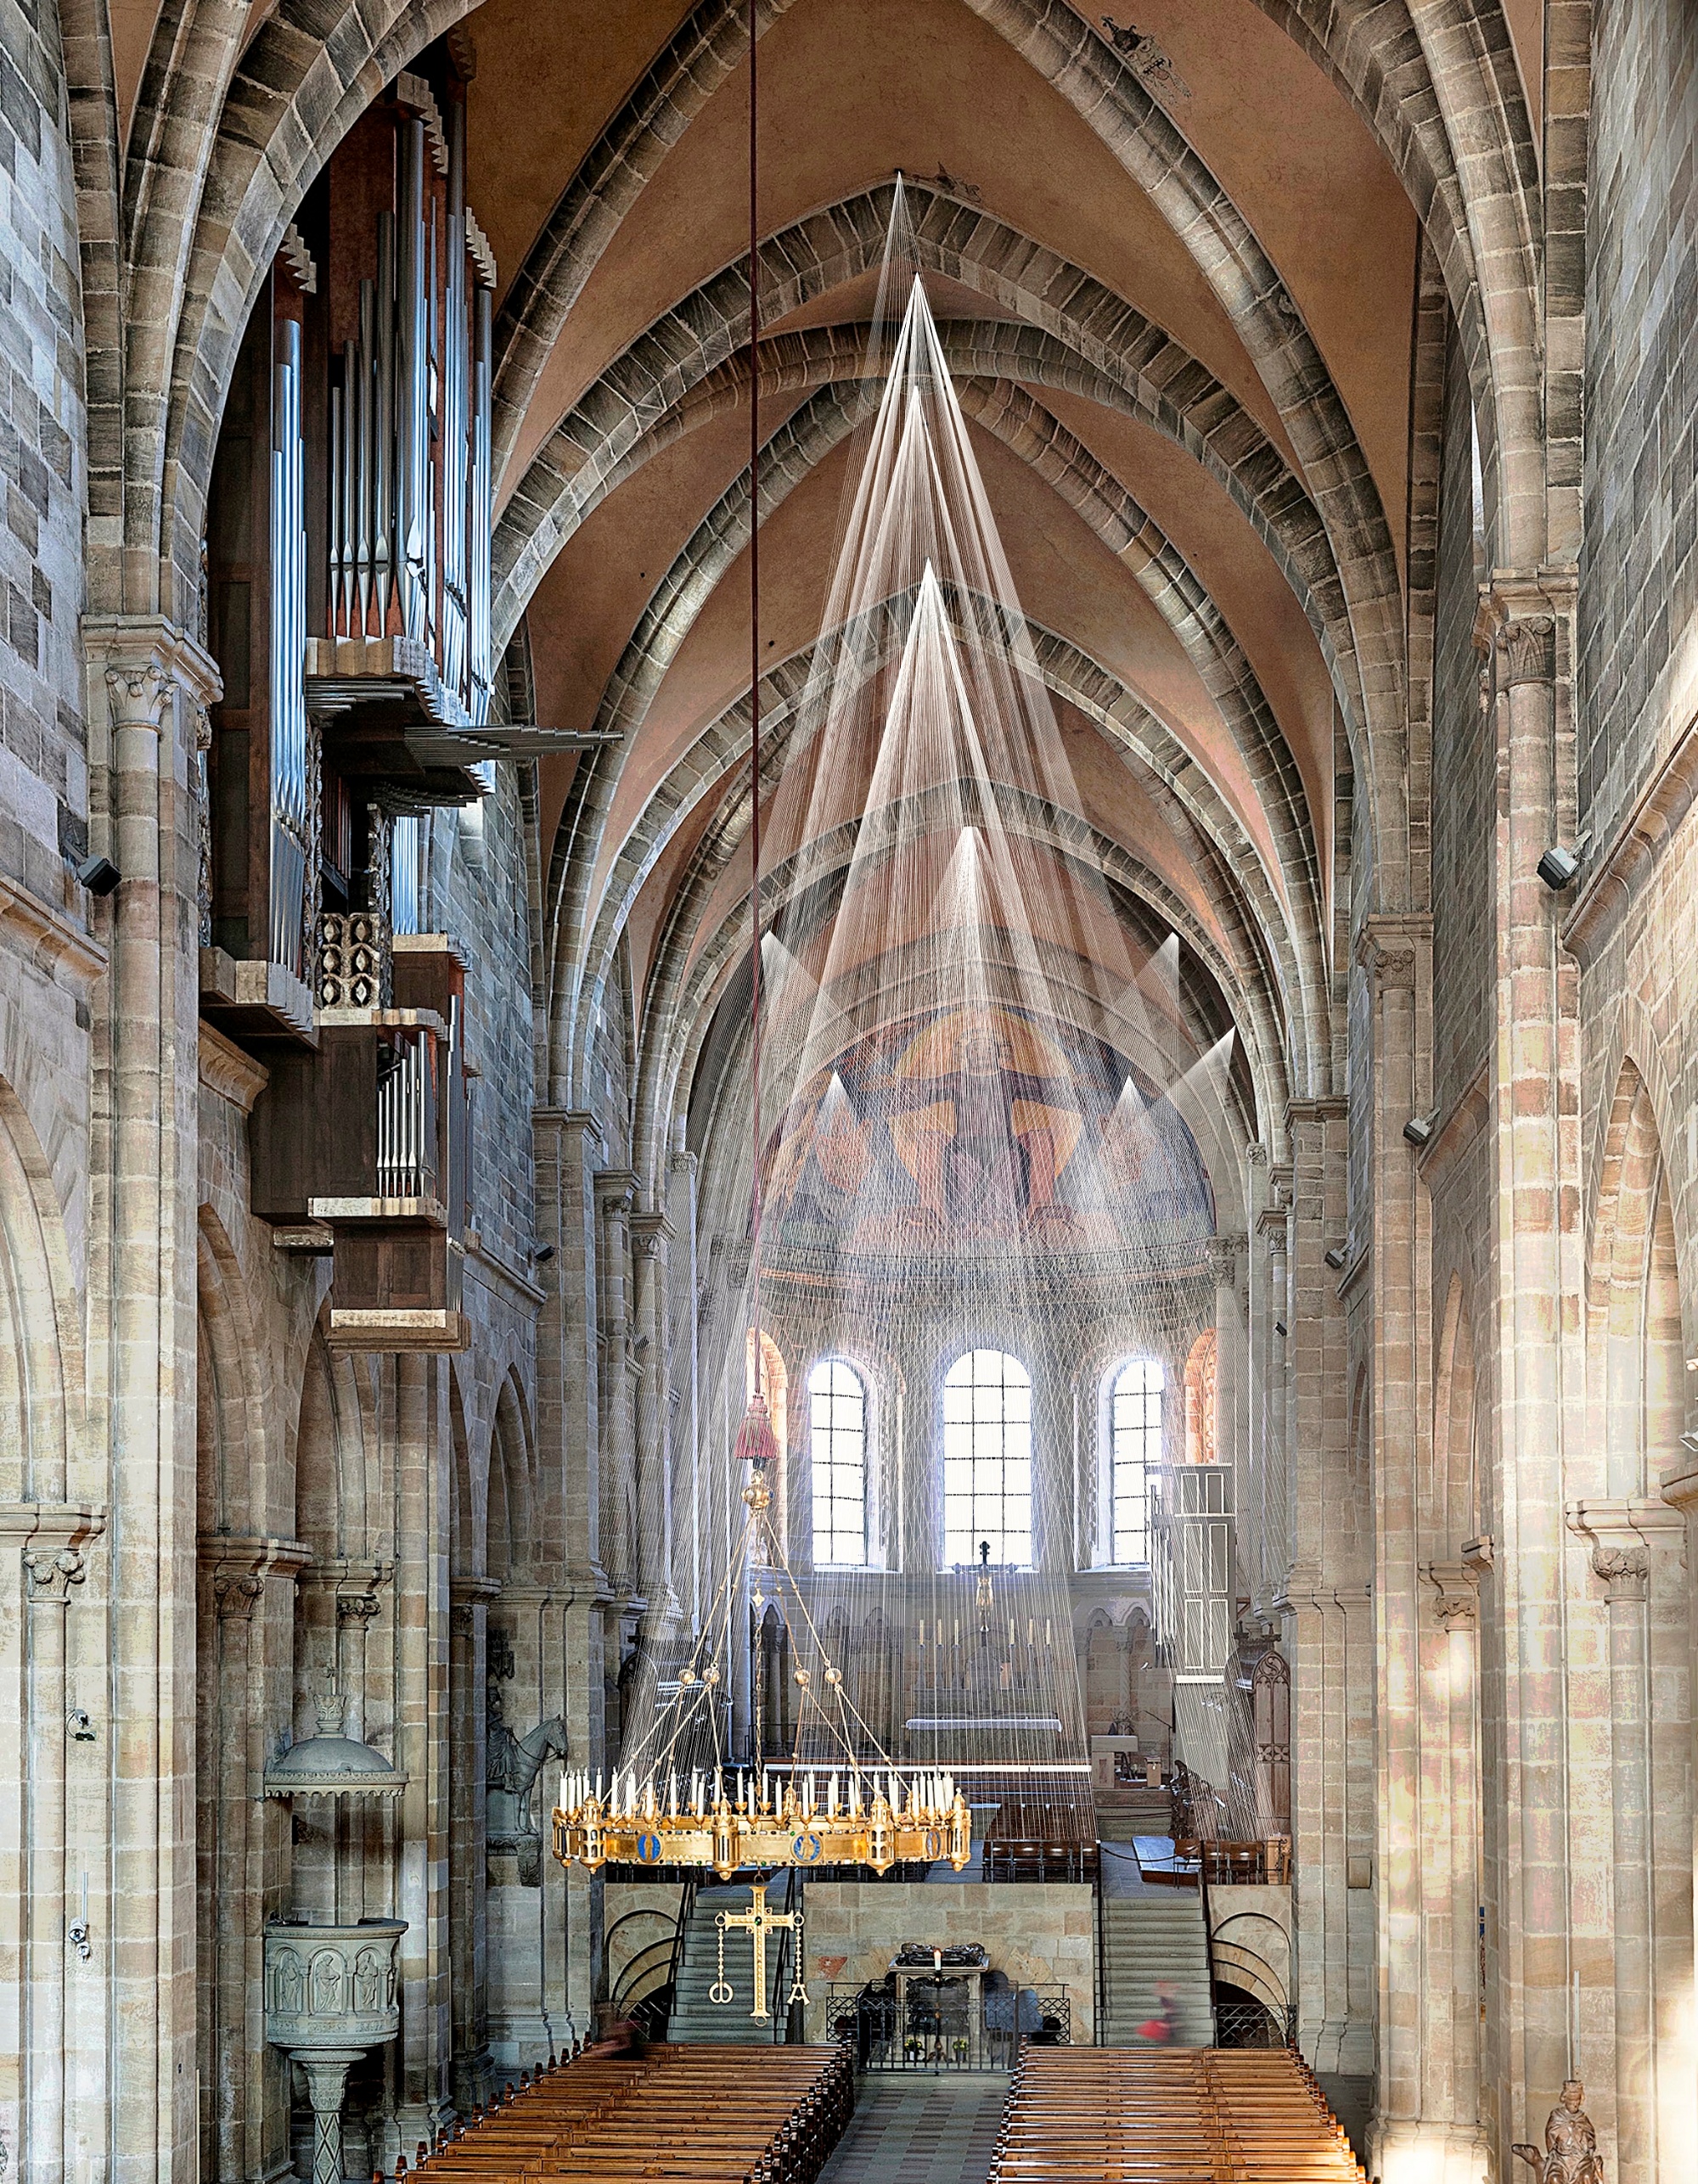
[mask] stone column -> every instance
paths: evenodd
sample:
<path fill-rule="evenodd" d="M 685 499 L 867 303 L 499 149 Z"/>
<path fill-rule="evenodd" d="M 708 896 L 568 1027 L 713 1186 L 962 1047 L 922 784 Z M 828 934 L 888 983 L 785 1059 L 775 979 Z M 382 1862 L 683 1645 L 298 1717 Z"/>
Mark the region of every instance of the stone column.
<path fill-rule="evenodd" d="M 1234 1484 L 1234 1507 L 1237 1516 L 1239 1544 L 1246 1578 L 1262 1570 L 1265 1558 L 1259 1507 L 1259 1480 L 1239 1413 L 1242 1386 L 1245 1331 L 1239 1304 L 1239 1270 L 1247 1239 L 1242 1235 L 1220 1235 L 1210 1240 L 1209 1256 L 1214 1286 L 1214 1320 L 1216 1336 L 1216 1461 L 1232 1466 Z"/>
<path fill-rule="evenodd" d="M 633 1282 L 633 1314 L 637 1368 L 634 1418 L 638 1586 L 649 1605 L 645 1630 L 649 1647 L 655 1652 L 677 1622 L 679 1604 L 672 1590 L 672 1485 L 669 1251 L 675 1232 L 664 1212 L 633 1214 L 630 1221 Z"/>
<path fill-rule="evenodd" d="M 604 1149 L 594 1118 L 579 1110 L 534 1109 L 538 1241 L 554 1247 L 554 1255 L 537 1268 L 547 1300 L 538 1322 L 537 1499 L 538 1553 L 534 1569 L 551 1575 L 560 1593 L 561 1704 L 575 1763 L 593 1771 L 605 1766 L 604 1615 L 614 1596 L 601 1560 L 601 1419 L 598 1336 L 598 1284 L 595 1175 Z M 559 1912 L 568 2012 L 581 2035 L 592 2025 L 594 1968 L 599 1957 L 602 1885 L 576 1865 L 565 1872 Z M 560 1886 L 545 1868 L 545 1890 Z"/>
<path fill-rule="evenodd" d="M 205 2126 L 203 2132 L 203 2174 L 256 2179 L 274 2175 L 289 2157 L 288 2100 L 278 2056 L 266 2042 L 261 2008 L 267 1912 L 286 1904 L 290 1878 L 290 1812 L 264 1799 L 262 1784 L 270 1745 L 290 1707 L 295 1580 L 312 1556 L 305 1543 L 279 1538 L 223 1534 L 204 1536 L 198 1549 L 207 1602 L 200 1623 L 202 1716 L 197 1802 L 203 1881 L 198 1979 L 203 1998 Z"/>
<path fill-rule="evenodd" d="M 1608 2077 L 1591 2046 L 1589 1991 L 1612 1985 L 1614 1947 L 1600 1891 L 1579 1889 L 1572 1850 L 1567 1668 L 1570 1601 L 1562 1511 L 1569 1436 L 1583 1418 L 1583 1248 L 1577 966 L 1559 942 L 1565 906 L 1537 877 L 1537 862 L 1551 843 L 1572 837 L 1574 765 L 1571 716 L 1572 571 L 1497 572 L 1483 595 L 1480 623 L 1489 646 L 1489 728 L 1497 758 L 1494 843 L 1495 1010 L 1487 1128 L 1493 1167 L 1491 1292 L 1497 1371 L 1487 1382 L 1480 1463 L 1498 1544 L 1490 1627 L 1482 1631 L 1487 1704 L 1482 1724 L 1492 1792 L 1487 1816 L 1489 1996 L 1487 2121 L 1494 2162 L 1507 2171 L 1510 2142 L 1568 2075 Z M 1571 2015 L 1572 1982 L 1578 1978 L 1581 2002 Z"/>
<path fill-rule="evenodd" d="M 341 2110 L 349 2069 L 367 2052 L 362 2046 L 340 2050 L 314 2050 L 292 2053 L 291 2060 L 300 2067 L 306 2079 L 313 2119 L 313 2184 L 342 2184 L 343 2153 Z"/>
<path fill-rule="evenodd" d="M 3 2029 L 18 2073 L 8 2092 L 20 2176 L 56 2184 L 76 2163 L 75 2122 L 67 2101 L 67 2051 L 71 2046 L 69 1986 L 93 1957 L 92 1926 L 85 1928 L 81 1877 L 73 1868 L 70 1802 L 72 1744 L 110 1743 L 110 1724 L 90 1722 L 87 1732 L 69 1721 L 67 1609 L 89 1578 L 87 1546 L 103 1527 L 103 1512 L 57 1503 L 0 1503 L 0 1699 L 12 1728 L 0 1774 L 0 1840 L 6 1847 L 0 1885 L 7 1903 L 5 1947 L 14 1957 L 20 2014 Z"/>
<path fill-rule="evenodd" d="M 1651 1705 L 1654 1686 L 1650 1625 L 1655 1544 L 1661 1539 L 1678 1541 L 1683 1520 L 1664 1501 L 1638 1498 L 1575 1502 L 1566 1511 L 1570 1530 L 1588 1547 L 1591 1574 L 1601 1587 L 1608 1619 L 1607 1644 L 1611 1927 L 1614 1945 L 1613 1972 L 1615 2174 L 1622 2184 L 1650 2184 L 1678 2165 L 1688 2148 L 1685 2138 L 1661 2144 L 1659 2086 L 1665 2075 L 1678 2076 L 1690 2049 L 1690 2030 L 1659 2025 L 1660 2013 L 1676 2018 L 1662 1993 L 1663 1976 L 1690 1968 L 1659 1965 L 1657 1943 L 1668 1919 L 1659 1876 Z"/>
<path fill-rule="evenodd" d="M 110 2013 L 108 2083 L 91 2078 L 80 2143 L 107 2149 L 111 2184 L 144 2184 L 192 2168 L 196 2136 L 195 1856 L 191 1827 L 195 1738 L 196 1283 L 199 817 L 193 787 L 200 720 L 221 688 L 214 664 L 191 638 L 160 617 L 86 619 L 93 772 L 106 790 L 90 844 L 110 856 L 121 876 L 111 901 L 111 972 L 98 993 L 90 1281 L 91 1416 L 107 1422 L 110 1487 L 110 1689 L 125 1733 L 110 1740 L 109 1901 L 92 1886 L 91 1920 L 101 1913 L 107 1940 L 94 1953 Z"/>
<path fill-rule="evenodd" d="M 486 2101 L 492 2090 L 487 2034 L 487 1951 L 486 1870 L 486 1633 L 489 1606 L 502 1591 L 498 1580 L 469 1574 L 450 1581 L 450 1771 L 451 1775 L 450 1949 L 453 1971 L 451 2005 L 453 2055 L 451 2080 L 453 2104 L 463 2116 Z"/>
<path fill-rule="evenodd" d="M 1453 1554 L 1443 1494 L 1431 1486 L 1431 1204 L 1403 1126 L 1431 1107 L 1431 920 L 1408 916 L 1369 916 L 1359 934 L 1356 959 L 1365 980 L 1372 1050 L 1369 1134 L 1373 1226 L 1367 1244 L 1373 1278 L 1358 1298 L 1359 1332 L 1368 1355 L 1366 1435 L 1372 1485 L 1376 1721 L 1378 2081 L 1373 2158 L 1383 2178 L 1463 2184 L 1483 2176 L 1486 2149 L 1477 2126 L 1477 1976 L 1456 1980 L 1458 1951 L 1472 1942 L 1476 1855 L 1458 1842 L 1458 1799 L 1466 1830 L 1474 1771 L 1474 1596 Z"/>
<path fill-rule="evenodd" d="M 447 1691 L 448 1558 L 453 1446 L 447 1399 L 447 1360 L 435 1355 L 401 1355 L 391 1359 L 395 1398 L 393 1448 L 396 1519 L 394 1618 L 395 1765 L 408 1777 L 399 1806 L 393 1912 L 408 1924 L 397 1946 L 396 1964 L 402 2003 L 400 2039 L 393 2048 L 398 2151 L 433 2136 L 447 2114 L 452 2041 L 449 1986 Z M 373 1647 L 380 1632 L 356 1634 L 343 1621 L 343 1642 Z M 379 1677 L 368 1668 L 365 1687 L 375 1698 Z M 368 1897 L 362 1908 L 368 1916 L 385 1907 Z"/>
<path fill-rule="evenodd" d="M 1270 1367 L 1286 1359 L 1285 1440 L 1290 1497 L 1293 1567 L 1283 1608 L 1296 1611 L 1296 1629 L 1288 1634 L 1292 1689 L 1295 1909 L 1299 1970 L 1300 2037 L 1318 2072 L 1356 2075 L 1373 2069 L 1373 1855 L 1375 1828 L 1373 1640 L 1369 1586 L 1371 1535 L 1351 1439 L 1346 1330 L 1336 1286 L 1323 1253 L 1344 1230 L 1347 1121 L 1344 1101 L 1330 1098 L 1291 1103 L 1287 1112 L 1291 1159 L 1288 1182 L 1270 1165 L 1268 1224 L 1289 1191 L 1285 1311 L 1285 1337 L 1270 1328 Z"/>
<path fill-rule="evenodd" d="M 636 1176 L 628 1170 L 599 1170 L 593 1179 L 598 1226 L 597 1329 L 601 1367 L 601 1540 L 604 1559 L 619 1609 L 628 1613 L 643 1606 L 635 1532 L 634 1479 L 636 1463 L 630 1222 L 635 1193 Z"/>
<path fill-rule="evenodd" d="M 667 1203 L 668 1219 L 677 1244 L 668 1258 L 670 1284 L 668 1323 L 673 1355 L 671 1366 L 672 1553 L 671 1585 L 688 1629 L 696 1631 L 715 1590 L 705 1569 L 704 1481 L 700 1428 L 698 1345 L 698 1271 L 696 1225 L 696 1155 L 683 1148 L 672 1155 Z"/>

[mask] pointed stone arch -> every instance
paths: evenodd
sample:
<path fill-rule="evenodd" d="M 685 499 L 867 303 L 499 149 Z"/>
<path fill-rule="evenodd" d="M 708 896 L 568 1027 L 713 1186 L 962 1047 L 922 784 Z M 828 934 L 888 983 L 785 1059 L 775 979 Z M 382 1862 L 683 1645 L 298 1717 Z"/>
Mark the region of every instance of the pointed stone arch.
<path fill-rule="evenodd" d="M 22 1103 L 8 1081 L 0 1078 L 0 1499 L 59 1502 L 69 1499 L 78 1484 L 83 1424 L 82 1345 L 68 1244 L 48 1159 Z"/>

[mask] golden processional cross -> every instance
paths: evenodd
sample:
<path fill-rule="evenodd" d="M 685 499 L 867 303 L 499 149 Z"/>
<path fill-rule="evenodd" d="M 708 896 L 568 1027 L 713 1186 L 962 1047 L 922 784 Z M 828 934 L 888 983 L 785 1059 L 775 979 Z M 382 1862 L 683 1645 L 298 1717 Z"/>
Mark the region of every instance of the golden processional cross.
<path fill-rule="evenodd" d="M 767 1934 L 771 1929 L 791 1929 L 796 1953 L 796 1970 L 786 2004 L 809 2001 L 802 1978 L 802 1916 L 800 1911 L 793 1913 L 775 1913 L 766 1908 L 767 1887 L 764 1884 L 752 1883 L 751 1908 L 745 1913 L 719 1912 L 716 1921 L 718 1930 L 718 1978 L 709 1991 L 709 2000 L 718 2006 L 730 2003 L 734 1990 L 725 1979 L 724 1952 L 727 1929 L 748 1930 L 751 1935 L 755 2007 L 750 2014 L 754 2020 L 770 2021 L 770 2013 L 767 2007 Z"/>

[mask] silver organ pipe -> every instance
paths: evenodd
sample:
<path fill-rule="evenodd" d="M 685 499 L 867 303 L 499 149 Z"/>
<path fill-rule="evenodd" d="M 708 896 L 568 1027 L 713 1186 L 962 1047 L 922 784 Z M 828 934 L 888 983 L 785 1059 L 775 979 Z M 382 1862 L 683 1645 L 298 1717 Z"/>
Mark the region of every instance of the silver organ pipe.
<path fill-rule="evenodd" d="M 306 550 L 301 427 L 301 341 L 300 323 L 290 317 L 280 322 L 273 372 L 271 444 L 270 839 L 269 957 L 300 978 L 304 971 L 306 869 L 312 817 L 309 763 L 309 733 L 303 677 L 306 636 Z"/>
<path fill-rule="evenodd" d="M 492 476 L 491 406 L 492 379 L 492 292 L 480 282 L 473 298 L 474 335 L 470 480 L 467 508 L 469 560 L 469 654 L 466 701 L 473 725 L 482 725 L 488 718 L 492 674 L 491 615 Z"/>
<path fill-rule="evenodd" d="M 379 215 L 373 363 L 373 553 L 377 631 L 380 634 L 387 627 L 389 600 L 398 556 L 395 521 L 393 473 L 396 434 L 406 394 L 396 386 L 397 364 L 404 374 L 407 361 L 404 350 L 397 356 L 396 302 L 398 273 L 395 218 L 386 211 Z M 401 248 L 405 254 L 409 236 L 403 224 Z"/>
<path fill-rule="evenodd" d="M 400 249 L 396 269 L 398 351 L 395 377 L 395 441 L 398 509 L 397 554 L 401 572 L 402 631 L 409 637 L 423 640 L 427 632 L 428 553 L 425 536 L 431 527 L 430 441 L 425 382 L 429 367 L 424 190 L 425 133 L 423 121 L 411 117 L 400 125 L 397 139 Z"/>
<path fill-rule="evenodd" d="M 401 1034 L 378 1085 L 378 1194 L 384 1199 L 416 1199 L 430 1195 L 434 1180 L 434 1163 L 430 1139 L 431 1041 L 423 1030 Z"/>
<path fill-rule="evenodd" d="M 448 688 L 462 693 L 466 687 L 468 622 L 466 507 L 469 487 L 467 268 L 464 176 L 464 112 L 457 107 L 450 115 L 447 257 L 440 419 L 443 473 L 441 672 Z"/>

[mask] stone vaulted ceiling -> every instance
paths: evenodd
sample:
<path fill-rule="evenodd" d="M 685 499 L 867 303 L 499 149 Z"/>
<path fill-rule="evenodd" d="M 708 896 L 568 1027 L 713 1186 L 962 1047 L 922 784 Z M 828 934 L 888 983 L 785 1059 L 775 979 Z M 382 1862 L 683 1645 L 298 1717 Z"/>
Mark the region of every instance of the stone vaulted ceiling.
<path fill-rule="evenodd" d="M 846 396 L 869 308 L 895 171 L 908 178 L 921 261 L 1071 760 L 1078 809 L 1038 817 L 1058 858 L 1111 877 L 1139 957 L 1179 934 L 1193 1049 L 1236 1027 L 1246 1123 L 1277 1137 L 1286 1099 L 1334 1093 L 1341 918 L 1353 823 L 1381 861 L 1392 840 L 1410 530 L 1411 361 L 1421 283 L 1458 244 L 1457 177 L 1402 118 L 1403 172 L 1369 126 L 1384 53 L 1323 47 L 1305 7 L 1254 0 L 1136 0 L 1135 20 L 1049 0 L 761 0 L 764 653 L 776 719 L 818 632 L 846 466 Z M 539 789 L 548 1098 L 582 1104 L 598 1004 L 610 977 L 629 974 L 642 1053 L 639 1104 L 664 1131 L 742 956 L 747 882 L 747 699 L 746 8 L 722 0 L 486 0 L 465 20 L 475 46 L 469 196 L 498 260 L 497 638 L 527 651 L 534 716 L 553 727 L 618 729 L 616 746 L 542 761 Z M 150 7 L 114 8 L 120 119 L 145 109 Z M 1538 10 L 1527 0 L 1505 11 L 1522 81 L 1538 82 Z M 1427 255 L 1410 192 L 1430 185 Z"/>

